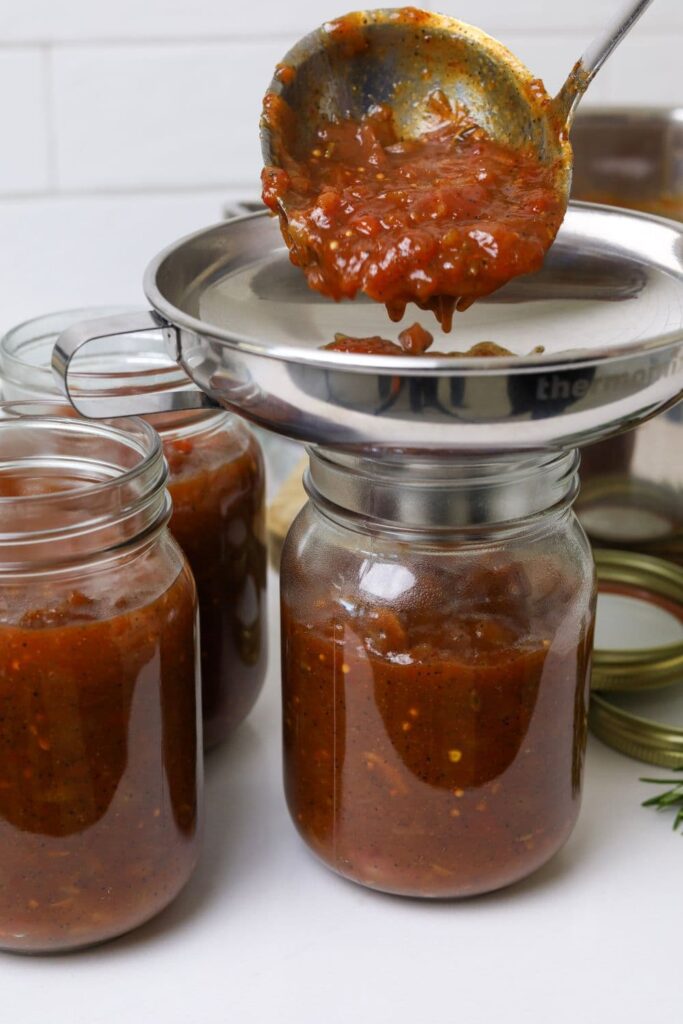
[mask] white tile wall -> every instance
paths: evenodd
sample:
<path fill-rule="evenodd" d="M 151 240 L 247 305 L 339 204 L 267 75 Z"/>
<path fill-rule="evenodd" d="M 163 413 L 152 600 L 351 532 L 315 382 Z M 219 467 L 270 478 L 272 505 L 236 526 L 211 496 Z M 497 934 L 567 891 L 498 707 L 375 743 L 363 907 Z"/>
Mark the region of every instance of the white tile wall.
<path fill-rule="evenodd" d="M 20 193 L 44 190 L 49 187 L 48 128 L 46 70 L 46 56 L 40 48 L 0 49 L 0 193 Z"/>
<path fill-rule="evenodd" d="M 652 37 L 634 32 L 612 56 L 605 69 L 611 77 L 612 87 L 611 98 L 623 104 L 666 105 L 673 103 L 683 105 L 683 29 Z M 683 11 L 683 0 L 679 0 L 681 13 Z"/>
<path fill-rule="evenodd" d="M 220 37 L 275 35 L 305 32 L 320 22 L 354 8 L 349 0 L 257 0 L 242 5 L 233 0 L 116 0 L 24 0 L 7 1 L 0 10 L 0 39 L 16 42 L 36 41 L 49 42 L 108 40 L 188 40 Z M 432 5 L 437 9 L 480 26 L 493 33 L 505 31 L 532 32 L 593 27 L 613 13 L 621 0 L 509 0 L 441 0 Z M 642 23 L 653 29 L 683 27 L 683 6 L 679 0 L 656 0 Z"/>
<path fill-rule="evenodd" d="M 220 221 L 224 202 L 231 194 L 222 190 L 188 194 L 54 197 L 50 196 L 0 201 L 0 335 L 14 323 L 54 310 L 106 304 L 146 304 L 142 289 L 142 276 L 147 263 L 156 253 L 176 239 L 200 227 Z"/>
<path fill-rule="evenodd" d="M 81 189 L 119 189 L 212 186 L 230 183 L 254 190 L 258 187 L 259 161 L 258 122 L 262 95 L 283 49 L 282 44 L 244 40 L 240 42 L 122 46 L 59 47 L 55 52 L 53 78 L 57 187 L 71 191 Z"/>

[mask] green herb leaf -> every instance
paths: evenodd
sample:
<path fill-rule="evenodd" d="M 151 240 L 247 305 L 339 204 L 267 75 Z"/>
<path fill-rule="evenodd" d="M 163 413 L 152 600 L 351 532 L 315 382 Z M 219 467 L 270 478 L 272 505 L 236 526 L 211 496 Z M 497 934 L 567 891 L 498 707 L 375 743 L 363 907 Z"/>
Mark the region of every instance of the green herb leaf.
<path fill-rule="evenodd" d="M 683 779 L 667 779 L 641 778 L 640 781 L 646 783 L 673 787 L 660 794 L 643 801 L 642 806 L 647 807 L 655 807 L 660 811 L 676 807 L 679 808 L 673 822 L 673 830 L 676 831 L 683 826 Z M 673 770 L 683 772 L 683 766 Z"/>

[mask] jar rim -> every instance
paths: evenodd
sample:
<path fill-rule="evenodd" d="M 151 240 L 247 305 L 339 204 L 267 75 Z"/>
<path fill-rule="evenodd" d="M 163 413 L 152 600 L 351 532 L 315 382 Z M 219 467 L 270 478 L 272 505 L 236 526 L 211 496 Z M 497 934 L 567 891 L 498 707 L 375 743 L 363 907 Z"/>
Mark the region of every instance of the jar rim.
<path fill-rule="evenodd" d="M 62 397 L 51 368 L 51 355 L 53 346 L 61 332 L 81 321 L 140 311 L 140 306 L 128 306 L 78 307 L 56 311 L 26 320 L 12 327 L 0 337 L 0 376 L 19 387 L 24 386 L 45 399 Z M 155 378 L 152 385 L 155 390 L 173 388 L 188 381 L 186 374 L 175 361 L 168 361 L 165 366 L 157 360 L 160 355 L 168 357 L 163 340 L 163 332 L 160 327 L 157 335 L 152 331 L 145 331 L 146 346 L 135 345 L 136 355 L 135 365 L 125 368 L 126 349 L 121 346 L 133 337 L 134 332 L 105 338 L 108 348 L 107 357 L 117 362 L 110 371 L 102 367 L 101 350 L 94 368 L 88 364 L 95 356 L 80 356 L 70 375 L 71 379 L 82 387 L 93 378 L 109 377 L 123 382 L 146 377 Z M 39 358 L 28 358 L 32 354 Z"/>
<path fill-rule="evenodd" d="M 502 457 L 500 453 L 453 454 L 421 458 L 370 458 L 316 448 L 309 448 L 310 466 L 305 479 L 306 488 L 314 503 L 321 503 L 344 514 L 366 519 L 379 527 L 438 531 L 511 526 L 552 510 L 571 505 L 578 491 L 578 469 L 580 461 L 578 450 L 511 453 Z"/>
<path fill-rule="evenodd" d="M 131 430 L 128 435 L 133 441 L 132 447 L 137 447 L 143 457 L 138 464 L 108 480 L 97 483 L 85 483 L 81 486 L 59 491 L 60 496 L 71 495 L 94 494 L 134 480 L 146 470 L 150 462 L 163 455 L 162 444 L 157 432 L 141 417 L 122 417 L 115 420 L 90 420 L 79 417 L 65 400 L 16 400 L 0 403 L 0 432 L 15 420 L 38 419 L 42 425 L 58 422 L 71 430 L 71 424 L 82 425 L 87 423 L 89 430 L 123 437 L 127 426 L 133 426 L 143 435 L 149 446 L 146 452 L 134 442 Z M 0 510 L 6 503 L 28 501 L 32 502 L 54 499 L 54 493 L 47 492 L 42 494 L 30 494 L 11 496 L 0 495 Z M 3 458 L 0 452 L 0 465 Z"/>
<path fill-rule="evenodd" d="M 168 353 L 162 328 L 145 330 L 143 341 L 135 331 L 101 338 L 103 345 L 77 355 L 70 377 L 74 389 L 88 394 L 93 390 L 104 396 L 125 398 L 132 388 L 154 391 L 170 391 L 188 384 L 188 379 L 184 370 Z M 63 331 L 83 321 L 139 312 L 141 307 L 129 306 L 95 306 L 60 310 L 26 320 L 10 328 L 0 339 L 0 378 L 6 382 L 6 398 L 13 400 L 30 399 L 69 402 L 60 388 L 51 365 L 53 346 Z M 144 418 L 164 438 L 201 430 L 204 424 L 232 419 L 234 414 L 225 409 L 217 408 L 147 414 Z"/>
<path fill-rule="evenodd" d="M 26 493 L 0 495 L 0 569 L 40 561 L 57 563 L 107 551 L 122 546 L 165 524 L 170 513 L 170 500 L 165 490 L 167 470 L 160 438 L 151 426 L 138 417 L 94 421 L 78 417 L 64 401 L 22 400 L 0 403 L 0 477 L 21 473 L 34 483 L 45 469 L 45 491 L 30 487 Z M 50 487 L 47 480 L 63 480 L 70 470 L 74 473 L 73 486 Z"/>

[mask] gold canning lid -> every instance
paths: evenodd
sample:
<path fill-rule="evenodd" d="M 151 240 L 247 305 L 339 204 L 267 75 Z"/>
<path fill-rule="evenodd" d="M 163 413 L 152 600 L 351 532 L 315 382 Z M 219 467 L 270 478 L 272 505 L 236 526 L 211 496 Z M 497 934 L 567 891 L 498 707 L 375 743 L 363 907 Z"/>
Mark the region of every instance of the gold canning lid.
<path fill-rule="evenodd" d="M 655 646 L 611 648 L 600 646 L 600 636 L 593 658 L 592 695 L 590 711 L 590 729 L 605 743 L 630 757 L 666 768 L 683 767 L 683 684 L 683 661 L 683 568 L 650 556 L 620 551 L 595 551 L 595 558 L 598 574 L 598 589 L 603 598 L 612 594 L 618 599 L 633 599 L 648 616 L 651 627 L 659 611 L 664 625 L 663 636 L 679 631 L 681 638 Z M 631 623 L 631 630 L 636 637 L 642 624 L 641 620 Z M 624 615 L 625 629 L 629 629 L 628 620 Z M 676 630 L 676 619 L 682 626 Z"/>
<path fill-rule="evenodd" d="M 594 693 L 591 698 L 589 721 L 591 731 L 606 744 L 626 755 L 641 761 L 667 768 L 683 768 L 683 728 L 669 726 L 627 711 L 613 700 Z"/>
<path fill-rule="evenodd" d="M 635 599 L 655 608 L 680 621 L 683 633 L 683 568 L 652 556 L 620 551 L 596 550 L 594 554 L 597 570 L 599 595 L 613 594 L 619 597 Z M 601 648 L 597 643 L 593 654 L 592 691 L 629 691 L 660 687 L 683 682 L 683 637 L 674 641 L 656 646 L 637 647 Z"/>

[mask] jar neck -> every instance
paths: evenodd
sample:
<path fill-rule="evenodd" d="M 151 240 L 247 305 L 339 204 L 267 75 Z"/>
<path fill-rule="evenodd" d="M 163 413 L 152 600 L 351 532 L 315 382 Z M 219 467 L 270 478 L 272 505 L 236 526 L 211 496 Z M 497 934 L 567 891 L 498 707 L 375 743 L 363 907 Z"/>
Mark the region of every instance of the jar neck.
<path fill-rule="evenodd" d="M 95 422 L 73 417 L 73 411 L 57 403 L 27 402 L 0 404 L 0 573 L 59 567 L 122 550 L 156 533 L 169 520 L 170 501 L 165 488 L 167 470 L 160 441 L 154 430 L 142 420 L 131 418 Z"/>
<path fill-rule="evenodd" d="M 460 532 L 480 535 L 484 532 L 513 529 L 549 515 L 569 511 L 578 491 L 578 469 L 580 460 L 578 451 L 560 452 L 432 456 L 416 458 L 405 452 L 374 458 L 310 448 L 310 464 L 304 481 L 311 500 L 322 512 L 351 524 L 363 524 L 377 531 L 426 533 L 444 535 Z"/>
<path fill-rule="evenodd" d="M 151 424 L 165 442 L 179 440 L 205 438 L 216 432 L 224 431 L 236 422 L 234 414 L 225 410 L 212 410 L 188 411 L 153 414 L 144 416 L 145 421 Z"/>
<path fill-rule="evenodd" d="M 125 404 L 126 396 L 135 390 L 172 391 L 187 383 L 187 375 L 169 354 L 163 332 L 146 331 L 143 344 L 137 335 L 125 334 L 103 339 L 77 356 L 70 378 L 74 393 L 90 396 L 94 391 L 112 401 L 119 399 Z M 61 311 L 30 320 L 13 328 L 0 338 L 0 376 L 3 380 L 5 397 L 13 402 L 29 399 L 60 401 L 64 399 L 51 366 L 53 348 L 61 332 L 79 322 L 134 311 L 129 307 L 96 307 Z M 234 420 L 233 413 L 218 410 L 194 410 L 154 414 L 144 417 L 166 441 L 208 434 L 217 429 L 223 429 Z"/>
<path fill-rule="evenodd" d="M 53 396 L 59 398 L 61 394 L 51 368 L 52 349 L 60 333 L 79 321 L 87 319 L 95 312 L 86 308 L 78 308 L 51 313 L 19 324 L 12 328 L 0 338 L 0 374 L 5 384 L 5 397 L 14 400 L 32 397 L 51 400 Z M 96 313 L 100 316 L 108 316 L 130 311 L 131 307 L 98 307 Z"/>

